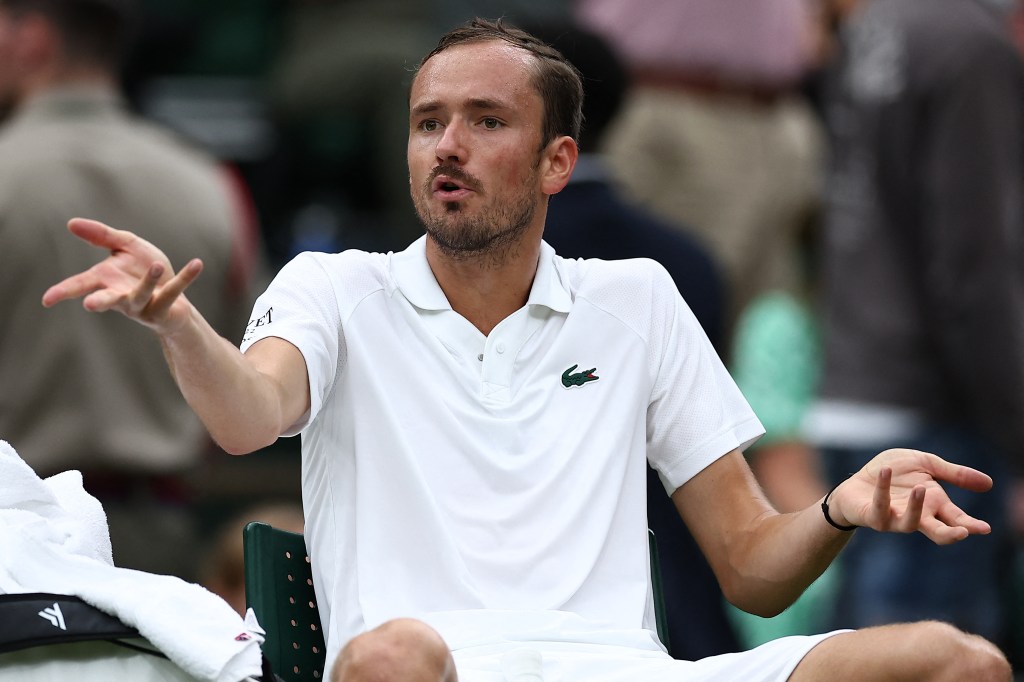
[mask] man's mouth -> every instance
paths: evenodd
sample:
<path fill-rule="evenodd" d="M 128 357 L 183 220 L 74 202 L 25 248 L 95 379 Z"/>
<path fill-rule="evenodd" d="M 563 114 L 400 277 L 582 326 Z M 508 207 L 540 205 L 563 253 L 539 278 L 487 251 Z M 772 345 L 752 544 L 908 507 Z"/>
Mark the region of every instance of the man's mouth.
<path fill-rule="evenodd" d="M 437 168 L 430 184 L 430 190 L 433 195 L 444 201 L 457 201 L 465 198 L 476 192 L 476 184 L 462 172 L 458 169 Z"/>

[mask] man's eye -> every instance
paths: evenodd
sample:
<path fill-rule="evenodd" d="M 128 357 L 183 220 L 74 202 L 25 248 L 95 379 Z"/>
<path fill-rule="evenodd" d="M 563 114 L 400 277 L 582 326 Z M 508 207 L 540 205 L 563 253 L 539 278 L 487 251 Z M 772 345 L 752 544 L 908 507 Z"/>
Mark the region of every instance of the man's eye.
<path fill-rule="evenodd" d="M 485 128 L 490 129 L 496 129 L 500 127 L 501 123 L 498 119 L 492 118 L 485 118 L 482 122 Z"/>
<path fill-rule="evenodd" d="M 421 123 L 420 128 L 425 132 L 432 132 L 438 130 L 438 125 L 437 121 L 432 120 L 428 120 Z"/>

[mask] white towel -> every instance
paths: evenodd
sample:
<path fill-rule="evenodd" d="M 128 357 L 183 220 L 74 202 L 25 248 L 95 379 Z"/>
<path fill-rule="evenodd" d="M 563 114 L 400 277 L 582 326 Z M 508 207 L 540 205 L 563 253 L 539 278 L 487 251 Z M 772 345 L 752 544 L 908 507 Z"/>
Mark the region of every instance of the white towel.
<path fill-rule="evenodd" d="M 91 557 L 111 565 L 113 561 L 106 517 L 101 504 L 83 489 L 81 472 L 67 471 L 42 481 L 6 441 L 0 440 L 0 511 L 13 512 L 5 519 L 8 525 L 15 523 L 13 516 L 17 516 L 21 523 L 34 523 L 40 536 L 64 546 L 70 552 Z M 29 515 L 12 513 L 20 511 Z"/>
<path fill-rule="evenodd" d="M 191 676 L 213 682 L 234 682 L 261 675 L 261 630 L 244 622 L 224 600 L 199 586 L 171 577 L 114 567 L 111 560 L 110 540 L 100 503 L 83 489 L 79 472 L 65 472 L 42 482 L 7 443 L 0 440 L 0 593 L 50 592 L 77 596 L 133 627 Z"/>

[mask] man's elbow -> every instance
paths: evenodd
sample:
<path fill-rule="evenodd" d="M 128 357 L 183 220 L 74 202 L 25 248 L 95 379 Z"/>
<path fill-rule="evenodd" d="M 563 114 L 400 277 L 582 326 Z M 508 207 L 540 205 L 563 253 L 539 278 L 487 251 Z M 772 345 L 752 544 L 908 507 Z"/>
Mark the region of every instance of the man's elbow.
<path fill-rule="evenodd" d="M 234 456 L 246 455 L 269 446 L 276 442 L 279 435 L 276 431 L 268 430 L 258 431 L 254 430 L 245 433 L 231 434 L 210 434 L 218 446 L 227 453 Z"/>
<path fill-rule="evenodd" d="M 743 589 L 722 585 L 723 594 L 728 602 L 742 611 L 764 618 L 769 618 L 779 615 L 792 605 L 799 595 L 792 595 L 788 589 L 780 585 L 759 584 L 755 586 L 748 585 Z"/>

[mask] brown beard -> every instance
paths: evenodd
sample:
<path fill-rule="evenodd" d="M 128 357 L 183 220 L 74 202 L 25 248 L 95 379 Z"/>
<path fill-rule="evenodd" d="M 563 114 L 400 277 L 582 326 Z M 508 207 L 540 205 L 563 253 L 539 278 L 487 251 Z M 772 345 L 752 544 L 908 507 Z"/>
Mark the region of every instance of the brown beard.
<path fill-rule="evenodd" d="M 432 212 L 428 207 L 427 199 L 430 195 L 433 181 L 436 176 L 443 174 L 465 183 L 476 191 L 481 193 L 480 184 L 475 178 L 455 167 L 439 167 L 430 176 L 419 195 L 413 195 L 413 201 L 418 215 L 429 235 L 442 254 L 455 260 L 485 259 L 496 264 L 504 261 L 518 244 L 533 220 L 536 210 L 536 203 L 530 195 L 525 193 L 484 209 L 478 216 L 465 217 L 462 204 L 455 202 L 446 203 L 442 214 Z"/>

